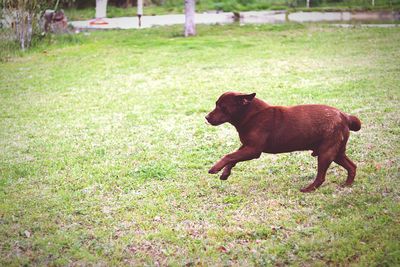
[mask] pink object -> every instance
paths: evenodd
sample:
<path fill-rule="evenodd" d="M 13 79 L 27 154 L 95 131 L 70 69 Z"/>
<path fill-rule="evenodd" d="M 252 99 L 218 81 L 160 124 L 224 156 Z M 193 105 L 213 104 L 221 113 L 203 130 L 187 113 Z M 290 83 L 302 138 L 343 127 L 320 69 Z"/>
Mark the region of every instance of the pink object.
<path fill-rule="evenodd" d="M 89 22 L 89 25 L 108 25 L 109 23 L 105 21 L 101 18 L 97 18 Z"/>

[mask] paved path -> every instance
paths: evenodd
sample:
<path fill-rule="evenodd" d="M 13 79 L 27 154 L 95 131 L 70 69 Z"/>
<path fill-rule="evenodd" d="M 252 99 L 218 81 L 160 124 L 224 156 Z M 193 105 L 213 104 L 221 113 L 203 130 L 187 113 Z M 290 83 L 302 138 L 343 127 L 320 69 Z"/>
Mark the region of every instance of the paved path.
<path fill-rule="evenodd" d="M 138 17 L 120 17 L 118 18 L 108 18 L 102 19 L 108 24 L 102 25 L 93 25 L 89 24 L 94 20 L 80 21 L 74 21 L 70 22 L 75 28 L 98 29 L 138 29 Z M 147 28 L 155 26 L 180 24 L 184 24 L 185 20 L 184 14 L 176 14 L 172 15 L 142 16 L 141 21 L 141 28 Z M 269 11 L 260 11 L 258 12 L 243 12 L 241 14 L 246 21 L 246 23 L 256 23 L 258 20 L 260 23 L 266 21 L 270 23 L 285 22 L 285 15 L 283 12 Z M 195 14 L 195 22 L 198 24 L 221 24 L 234 22 L 234 16 L 232 12 L 221 12 L 219 13 L 199 13 Z"/>
<path fill-rule="evenodd" d="M 346 12 L 295 12 L 287 15 L 285 11 L 253 11 L 249 12 L 240 12 L 240 23 L 247 24 L 256 23 L 260 24 L 269 23 L 300 22 L 352 22 L 357 21 L 361 22 L 366 21 L 389 21 L 400 20 L 400 12 L 360 12 L 356 13 Z M 73 21 L 69 23 L 74 27 L 80 29 L 138 29 L 138 17 L 120 17 L 118 18 L 107 18 L 103 19 L 104 24 L 91 24 L 95 20 L 79 21 Z M 185 20 L 184 14 L 175 14 L 172 15 L 142 16 L 141 22 L 142 22 L 141 28 L 147 28 L 156 26 L 180 24 L 184 24 Z M 222 24 L 231 23 L 235 21 L 233 12 L 222 12 L 220 13 L 196 13 L 195 18 L 196 24 Z"/>

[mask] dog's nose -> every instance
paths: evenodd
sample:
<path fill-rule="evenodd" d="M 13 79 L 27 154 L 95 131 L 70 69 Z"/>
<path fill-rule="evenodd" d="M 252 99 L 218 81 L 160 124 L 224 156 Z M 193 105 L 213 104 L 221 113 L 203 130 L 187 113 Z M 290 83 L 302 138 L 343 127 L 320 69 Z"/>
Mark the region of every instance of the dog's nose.
<path fill-rule="evenodd" d="M 206 117 L 205 115 L 206 124 L 210 124 L 210 117 L 208 114 Z"/>

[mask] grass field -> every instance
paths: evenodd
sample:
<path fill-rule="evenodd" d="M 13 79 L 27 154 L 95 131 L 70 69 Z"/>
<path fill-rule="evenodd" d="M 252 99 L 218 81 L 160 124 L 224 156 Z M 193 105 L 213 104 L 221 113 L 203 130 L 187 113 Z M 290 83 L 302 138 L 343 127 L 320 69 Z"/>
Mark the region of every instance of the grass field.
<path fill-rule="evenodd" d="M 287 24 L 258 26 L 198 26 L 198 37 L 184 39 L 181 26 L 134 31 L 106 31 L 52 38 L 23 55 L 11 55 L 0 64 L 0 265 L 95 265 L 248 266 L 282 265 L 319 266 L 332 265 L 395 266 L 400 264 L 400 185 L 399 180 L 400 156 L 400 28 L 341 29 L 328 26 Z M 314 193 L 304 194 L 298 190 L 312 181 L 316 172 L 316 160 L 307 152 L 273 155 L 263 155 L 260 159 L 238 164 L 227 182 L 206 173 L 217 159 L 240 146 L 236 132 L 230 124 L 214 127 L 205 124 L 203 119 L 221 93 L 229 90 L 256 92 L 259 97 L 274 105 L 317 103 L 332 105 L 359 117 L 363 123 L 362 131 L 351 134 L 347 153 L 358 165 L 358 173 L 353 188 L 340 188 L 347 174 L 335 164 L 330 167 L 325 184 Z"/>

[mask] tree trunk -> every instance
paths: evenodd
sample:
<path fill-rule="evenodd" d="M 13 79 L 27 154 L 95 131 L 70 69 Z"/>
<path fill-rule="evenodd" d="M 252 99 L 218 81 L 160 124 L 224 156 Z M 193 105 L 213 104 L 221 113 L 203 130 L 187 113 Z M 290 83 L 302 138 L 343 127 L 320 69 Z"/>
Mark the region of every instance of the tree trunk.
<path fill-rule="evenodd" d="M 310 0 L 306 0 L 306 5 L 308 9 L 310 6 Z"/>
<path fill-rule="evenodd" d="M 194 22 L 195 12 L 195 0 L 185 0 L 185 26 L 184 33 L 185 37 L 192 36 L 196 35 L 195 20 Z"/>
<path fill-rule="evenodd" d="M 25 37 L 23 33 L 24 31 L 24 24 L 22 11 L 19 11 L 19 9 L 16 13 L 16 34 L 20 44 L 21 48 L 21 50 L 25 51 Z"/>
<path fill-rule="evenodd" d="M 16 29 L 16 35 L 20 44 L 21 50 L 25 51 L 25 49 L 29 47 L 31 41 L 32 29 L 32 22 L 31 15 L 28 11 L 20 10 L 16 10 L 16 14 L 15 12 L 16 17 L 15 21 Z"/>
<path fill-rule="evenodd" d="M 107 0 L 96 0 L 96 18 L 105 18 L 106 16 L 107 4 Z"/>
<path fill-rule="evenodd" d="M 141 15 L 139 16 L 143 15 L 143 0 L 137 0 L 137 15 Z"/>
<path fill-rule="evenodd" d="M 27 47 L 29 47 L 31 43 L 32 39 L 33 28 L 32 21 L 33 14 L 30 14 L 28 11 L 27 16 L 27 38 L 26 36 L 27 42 Z"/>

